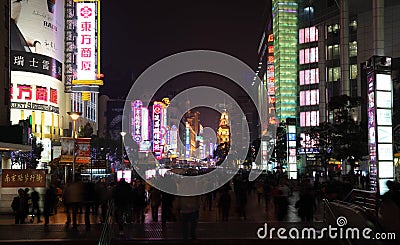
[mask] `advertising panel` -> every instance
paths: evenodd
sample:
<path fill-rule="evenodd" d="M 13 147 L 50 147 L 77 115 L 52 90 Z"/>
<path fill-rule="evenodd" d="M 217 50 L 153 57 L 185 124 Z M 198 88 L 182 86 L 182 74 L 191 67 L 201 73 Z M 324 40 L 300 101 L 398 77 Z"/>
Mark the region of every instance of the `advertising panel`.
<path fill-rule="evenodd" d="M 46 187 L 46 170 L 21 169 L 3 169 L 2 174 L 2 188 L 13 187 Z"/>
<path fill-rule="evenodd" d="M 75 159 L 76 164 L 89 164 L 91 159 L 90 156 L 90 146 L 91 138 L 77 138 L 76 141 L 77 148 L 75 149 L 77 150 L 76 157 L 76 161 Z"/>
<path fill-rule="evenodd" d="M 54 0 L 50 1 L 46 0 L 36 0 L 34 1 L 11 1 L 11 20 L 10 24 L 11 28 L 11 48 L 12 52 L 17 51 L 24 53 L 34 62 L 30 63 L 27 61 L 26 65 L 32 64 L 43 65 L 45 64 L 41 61 L 47 57 L 49 62 L 48 64 L 56 64 L 56 62 L 63 62 L 64 52 L 63 46 L 64 44 L 64 1 L 60 0 Z M 35 67 L 31 66 L 32 70 Z"/>
<path fill-rule="evenodd" d="M 74 144 L 74 139 L 69 137 L 62 137 L 61 140 L 61 154 L 60 163 L 73 163 Z"/>

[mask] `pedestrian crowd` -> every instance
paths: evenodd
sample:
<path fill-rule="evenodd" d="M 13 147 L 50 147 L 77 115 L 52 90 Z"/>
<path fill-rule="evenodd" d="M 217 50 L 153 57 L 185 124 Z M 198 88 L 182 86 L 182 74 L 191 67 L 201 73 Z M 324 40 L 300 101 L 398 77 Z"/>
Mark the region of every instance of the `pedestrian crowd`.
<path fill-rule="evenodd" d="M 145 223 L 145 213 L 149 212 L 153 222 L 161 222 L 164 228 L 168 222 L 180 221 L 182 225 L 182 238 L 187 239 L 196 239 L 196 229 L 200 213 L 210 211 L 213 207 L 217 207 L 217 221 L 228 222 L 233 213 L 242 220 L 247 220 L 247 214 L 249 198 L 256 198 L 256 202 L 260 208 L 260 215 L 265 214 L 265 221 L 285 221 L 288 215 L 289 199 L 295 191 L 299 194 L 294 206 L 301 221 L 306 222 L 313 222 L 316 209 L 323 198 L 331 200 L 342 198 L 353 186 L 328 181 L 321 183 L 318 179 L 314 179 L 307 176 L 294 180 L 279 172 L 274 173 L 266 172 L 262 174 L 254 181 L 249 181 L 247 173 L 243 171 L 235 175 L 233 179 L 221 187 L 215 190 L 200 196 L 176 196 L 158 189 L 140 178 L 136 178 L 128 183 L 123 177 L 117 182 L 106 183 L 105 179 L 99 179 L 96 183 L 78 181 L 62 186 L 51 184 L 45 191 L 44 196 L 39 194 L 35 188 L 29 189 L 18 189 L 18 195 L 13 200 L 11 205 L 15 219 L 15 224 L 31 223 L 35 222 L 40 223 L 44 221 L 44 225 L 48 225 L 50 216 L 56 213 L 58 208 L 63 208 L 66 215 L 66 228 L 72 226 L 72 230 L 77 230 L 78 222 L 77 214 L 84 214 L 84 223 L 86 230 L 91 230 L 90 215 L 97 215 L 102 223 L 107 221 L 108 210 L 112 200 L 114 207 L 112 214 L 118 226 L 119 234 L 124 234 L 125 224 L 134 223 L 141 224 Z M 389 193 L 383 196 L 383 200 L 390 200 L 400 208 L 399 188 L 396 184 L 388 183 Z M 161 221 L 159 217 L 159 209 L 161 209 Z M 43 208 L 40 207 L 39 203 L 43 203 Z M 39 199 L 43 196 L 43 200 Z"/>

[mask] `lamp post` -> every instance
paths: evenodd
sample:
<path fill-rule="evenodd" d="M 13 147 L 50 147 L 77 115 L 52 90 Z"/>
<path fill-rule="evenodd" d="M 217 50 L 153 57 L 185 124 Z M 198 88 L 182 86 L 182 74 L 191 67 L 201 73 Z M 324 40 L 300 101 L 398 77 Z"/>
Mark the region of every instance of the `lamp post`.
<path fill-rule="evenodd" d="M 123 164 L 123 160 L 124 144 L 124 137 L 126 134 L 126 132 L 122 131 L 120 132 L 121 138 L 121 164 Z"/>
<path fill-rule="evenodd" d="M 73 156 L 72 173 L 72 182 L 75 182 L 75 168 L 76 154 L 75 150 L 76 144 L 76 122 L 82 114 L 81 112 L 67 112 L 67 113 L 71 118 L 73 121 L 73 130 L 72 134 L 74 143 L 73 150 Z"/>

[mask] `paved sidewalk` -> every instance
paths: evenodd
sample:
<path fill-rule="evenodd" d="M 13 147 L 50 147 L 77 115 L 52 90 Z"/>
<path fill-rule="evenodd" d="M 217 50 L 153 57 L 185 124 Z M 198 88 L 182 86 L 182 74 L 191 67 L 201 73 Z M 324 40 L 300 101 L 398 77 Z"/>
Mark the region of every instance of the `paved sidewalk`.
<path fill-rule="evenodd" d="M 289 199 L 289 203 L 288 215 L 285 222 L 277 222 L 272 219 L 266 220 L 266 215 L 265 208 L 263 203 L 258 204 L 257 199 L 255 194 L 249 194 L 247 206 L 246 205 L 247 216 L 247 220 L 242 220 L 235 211 L 235 203 L 234 193 L 232 193 L 232 206 L 228 223 L 219 220 L 216 202 L 215 200 L 209 212 L 208 207 L 202 206 L 200 212 L 199 224 L 197 231 L 198 240 L 202 243 L 213 244 L 218 243 L 223 240 L 224 243 L 233 244 L 260 243 L 265 241 L 258 239 L 257 232 L 267 221 L 268 227 L 285 228 L 297 227 L 300 228 L 308 224 L 300 223 L 294 204 L 298 198 L 298 193 L 296 192 Z M 87 244 L 97 244 L 103 227 L 100 223 L 100 216 L 91 215 L 91 230 L 86 232 L 84 222 L 84 214 L 78 214 L 78 222 L 79 226 L 77 231 L 65 227 L 66 216 L 61 207 L 56 214 L 50 217 L 50 225 L 46 226 L 42 223 L 38 223 L 19 225 L 14 225 L 14 217 L 10 214 L 0 215 L 0 243 L 26 243 L 37 244 L 45 242 L 51 243 L 72 244 L 79 244 L 84 241 Z M 121 236 L 118 234 L 116 225 L 114 225 L 114 238 L 111 244 L 123 244 L 130 241 L 134 241 L 138 243 L 169 243 L 173 244 L 184 243 L 181 239 L 181 224 L 178 222 L 171 222 L 167 223 L 166 227 L 162 227 L 160 222 L 152 222 L 151 217 L 151 211 L 145 214 L 145 224 L 125 224 L 125 234 Z M 325 224 L 321 222 L 313 222 L 312 227 L 321 227 Z M 322 220 L 321 212 L 316 213 L 316 220 Z M 269 239 L 269 243 L 277 241 L 276 236 L 273 240 Z M 326 240 L 321 244 L 328 244 Z M 320 241 L 314 244 L 321 245 Z M 280 245 L 283 240 L 278 240 Z M 297 241 L 291 240 L 291 244 Z"/>

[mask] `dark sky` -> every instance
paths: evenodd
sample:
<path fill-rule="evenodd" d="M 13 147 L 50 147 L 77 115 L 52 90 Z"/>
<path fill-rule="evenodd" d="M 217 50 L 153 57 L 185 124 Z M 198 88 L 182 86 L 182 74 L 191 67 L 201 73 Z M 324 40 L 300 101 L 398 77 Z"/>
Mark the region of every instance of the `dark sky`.
<path fill-rule="evenodd" d="M 234 56 L 242 60 L 255 70 L 258 65 L 258 47 L 270 8 L 267 0 L 236 1 L 220 0 L 188 1 L 155 1 L 119 0 L 117 1 L 102 1 L 102 16 L 101 20 L 102 30 L 102 73 L 104 73 L 104 84 L 101 88 L 101 94 L 105 94 L 112 98 L 125 98 L 134 80 L 148 67 L 159 60 L 173 54 L 188 50 L 203 49 L 220 51 Z"/>

